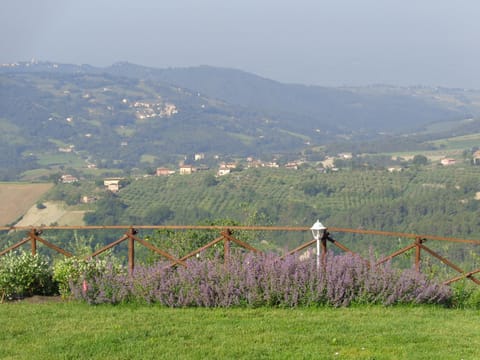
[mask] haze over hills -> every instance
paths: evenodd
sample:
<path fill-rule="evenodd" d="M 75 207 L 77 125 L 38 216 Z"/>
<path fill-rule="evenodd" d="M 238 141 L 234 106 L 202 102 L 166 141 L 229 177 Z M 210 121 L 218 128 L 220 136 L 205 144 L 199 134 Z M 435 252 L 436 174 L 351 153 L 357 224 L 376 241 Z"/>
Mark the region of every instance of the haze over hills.
<path fill-rule="evenodd" d="M 186 155 L 199 152 L 229 156 L 271 156 L 276 153 L 298 153 L 306 148 L 322 145 L 344 139 L 355 142 L 380 138 L 384 133 L 397 134 L 417 132 L 434 122 L 450 122 L 450 132 L 465 124 L 459 120 L 476 117 L 480 110 L 480 93 L 460 89 L 401 88 L 383 86 L 360 88 L 337 88 L 284 84 L 237 70 L 204 66 L 192 68 L 164 69 L 149 68 L 128 63 L 118 63 L 106 68 L 98 68 L 87 65 L 56 64 L 51 62 L 34 62 L 0 66 L 0 163 L 4 174 L 17 174 L 24 170 L 55 164 L 55 156 L 76 154 L 76 160 L 102 167 L 129 168 L 175 162 Z"/>
<path fill-rule="evenodd" d="M 293 126 L 297 131 L 300 129 L 308 134 L 315 128 L 319 126 L 334 127 L 336 131 L 345 133 L 361 131 L 369 132 L 402 131 L 409 131 L 429 122 L 450 120 L 464 116 L 463 109 L 453 108 L 446 104 L 427 97 L 419 97 L 415 89 L 408 92 L 400 89 L 384 91 L 374 91 L 358 88 L 341 88 L 284 84 L 238 70 L 206 66 L 172 69 L 152 69 L 126 63 L 119 63 L 108 68 L 107 72 L 142 78 L 156 79 L 199 91 L 209 96 L 223 100 L 229 103 L 262 110 L 285 117 L 284 126 Z"/>

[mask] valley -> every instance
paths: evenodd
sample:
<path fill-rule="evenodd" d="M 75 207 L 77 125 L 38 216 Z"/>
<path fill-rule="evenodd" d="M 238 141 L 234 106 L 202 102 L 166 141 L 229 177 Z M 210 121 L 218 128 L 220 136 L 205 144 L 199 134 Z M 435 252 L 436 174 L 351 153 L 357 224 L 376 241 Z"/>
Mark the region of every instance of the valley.
<path fill-rule="evenodd" d="M 126 63 L 118 63 L 106 68 L 48 63 L 0 67 L 0 178 L 9 181 L 21 181 L 26 184 L 42 183 L 46 190 L 38 193 L 8 193 L 10 204 L 23 197 L 29 200 L 15 212 L 15 206 L 3 209 L 3 223 L 20 226 L 59 225 L 171 224 L 186 225 L 232 221 L 238 224 L 307 226 L 317 218 L 334 227 L 359 228 L 473 238 L 480 236 L 477 218 L 479 185 L 480 107 L 480 93 L 473 90 L 418 87 L 406 88 L 379 85 L 361 88 L 330 88 L 283 84 L 236 70 L 205 67 L 178 69 L 153 69 Z"/>

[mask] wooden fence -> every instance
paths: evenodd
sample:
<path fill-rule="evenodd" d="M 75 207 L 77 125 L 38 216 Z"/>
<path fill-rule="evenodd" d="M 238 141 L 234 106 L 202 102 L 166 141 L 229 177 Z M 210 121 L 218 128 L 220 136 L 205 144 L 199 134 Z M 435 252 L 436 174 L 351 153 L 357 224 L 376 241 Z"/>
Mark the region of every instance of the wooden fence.
<path fill-rule="evenodd" d="M 260 250 L 234 236 L 236 231 L 254 231 L 300 233 L 304 236 L 310 233 L 310 229 L 305 227 L 244 226 L 109 226 L 44 226 L 40 228 L 24 227 L 0 227 L 0 231 L 25 231 L 27 235 L 24 239 L 5 249 L 0 251 L 1 256 L 30 242 L 31 252 L 34 256 L 37 252 L 37 245 L 40 243 L 67 257 L 71 257 L 75 255 L 59 247 L 42 237 L 47 231 L 62 230 L 105 230 L 116 231 L 121 230 L 125 232 L 121 237 L 89 255 L 85 258 L 93 258 L 115 247 L 124 242 L 128 243 L 128 263 L 129 271 L 133 273 L 135 266 L 135 243 L 141 245 L 165 258 L 170 262 L 170 266 L 186 266 L 186 260 L 220 243 L 223 243 L 224 257 L 226 262 L 230 256 L 230 245 L 233 243 L 247 250 L 260 253 Z M 378 261 L 377 265 L 384 263 L 402 254 L 414 249 L 414 266 L 417 271 L 421 271 L 422 257 L 424 253 L 437 259 L 446 266 L 456 271 L 459 275 L 444 281 L 446 285 L 466 278 L 479 285 L 480 281 L 474 275 L 480 273 L 480 268 L 469 270 L 463 269 L 445 257 L 424 244 L 428 241 L 433 241 L 465 244 L 480 245 L 480 240 L 472 240 L 426 235 L 368 230 L 337 228 L 332 227 L 325 230 L 320 238 L 311 240 L 291 250 L 286 250 L 283 257 L 297 253 L 315 245 L 319 245 L 320 252 L 316 254 L 323 264 L 326 260 L 327 247 L 329 243 L 345 252 L 354 252 L 330 236 L 334 233 L 346 233 L 410 239 L 411 243 Z M 218 237 L 204 245 L 179 258 L 141 238 L 139 234 L 139 230 L 213 230 L 218 232 Z"/>

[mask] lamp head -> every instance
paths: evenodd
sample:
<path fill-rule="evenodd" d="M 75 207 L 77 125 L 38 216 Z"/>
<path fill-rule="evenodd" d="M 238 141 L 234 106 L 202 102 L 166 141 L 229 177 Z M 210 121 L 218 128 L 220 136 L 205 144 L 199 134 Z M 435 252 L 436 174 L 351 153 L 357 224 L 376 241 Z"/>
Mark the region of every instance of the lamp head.
<path fill-rule="evenodd" d="M 318 239 L 323 232 L 327 229 L 319 220 L 317 220 L 310 229 L 312 232 L 313 237 L 316 239 Z"/>

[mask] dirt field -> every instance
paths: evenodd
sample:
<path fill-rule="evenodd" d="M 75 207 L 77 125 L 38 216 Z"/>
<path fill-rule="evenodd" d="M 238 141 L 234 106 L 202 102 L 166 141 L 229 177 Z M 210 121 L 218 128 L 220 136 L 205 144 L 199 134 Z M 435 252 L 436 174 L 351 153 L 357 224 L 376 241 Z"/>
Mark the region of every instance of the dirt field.
<path fill-rule="evenodd" d="M 0 226 L 9 224 L 15 221 L 29 209 L 34 206 L 40 197 L 54 185 L 52 184 L 32 184 L 10 183 L 0 183 L 0 197 L 1 201 L 0 206 Z"/>

